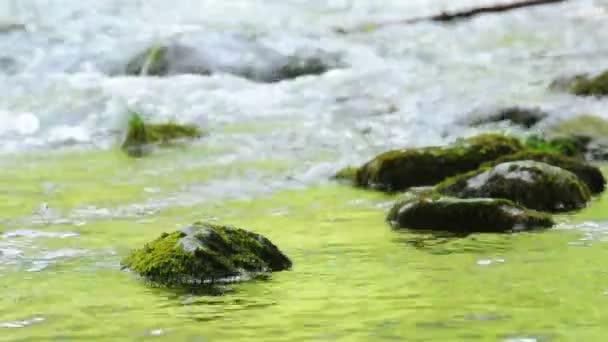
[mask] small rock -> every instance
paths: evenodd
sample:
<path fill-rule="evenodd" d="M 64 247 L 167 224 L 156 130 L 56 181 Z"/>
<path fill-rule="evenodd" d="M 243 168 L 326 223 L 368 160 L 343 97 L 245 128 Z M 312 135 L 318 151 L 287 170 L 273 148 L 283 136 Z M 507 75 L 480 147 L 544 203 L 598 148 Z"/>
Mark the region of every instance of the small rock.
<path fill-rule="evenodd" d="M 121 261 L 121 265 L 156 283 L 169 286 L 184 284 L 200 284 L 235 281 L 252 274 L 261 274 L 289 269 L 292 265 L 291 261 L 271 242 L 263 236 L 242 229 L 199 222 L 178 231 L 169 234 L 165 233 L 158 238 L 140 249 L 133 251 Z"/>
<path fill-rule="evenodd" d="M 580 159 L 564 156 L 556 153 L 536 151 L 526 151 L 499 158 L 492 162 L 486 164 L 485 166 L 494 166 L 506 162 L 529 160 L 540 162 L 555 166 L 571 172 L 577 176 L 582 182 L 586 184 L 589 189 L 594 195 L 604 191 L 606 181 L 600 169 Z"/>
<path fill-rule="evenodd" d="M 487 167 L 449 179 L 438 185 L 435 189 L 441 194 L 464 198 L 502 198 L 511 200 L 528 208 L 544 211 L 565 211 L 583 208 L 590 197 L 590 191 L 586 185 L 580 181 L 576 175 L 563 169 L 543 163 L 534 161 L 517 161 L 502 163 L 492 167 Z"/>
<path fill-rule="evenodd" d="M 549 115 L 538 108 L 508 107 L 486 115 L 473 117 L 470 121 L 470 125 L 476 126 L 485 124 L 496 123 L 504 121 L 508 121 L 512 124 L 528 128 L 532 127 Z"/>

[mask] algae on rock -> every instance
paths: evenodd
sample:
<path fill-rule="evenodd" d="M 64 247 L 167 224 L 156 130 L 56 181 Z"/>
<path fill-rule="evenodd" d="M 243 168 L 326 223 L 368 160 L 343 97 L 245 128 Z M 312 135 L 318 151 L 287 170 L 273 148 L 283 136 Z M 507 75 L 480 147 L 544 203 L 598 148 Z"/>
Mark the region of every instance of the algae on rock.
<path fill-rule="evenodd" d="M 238 228 L 198 222 L 190 226 L 170 234 L 164 233 L 157 239 L 137 250 L 133 251 L 121 261 L 121 265 L 156 283 L 167 286 L 186 284 L 199 284 L 234 281 L 252 274 L 265 273 L 289 269 L 292 265 L 291 261 L 270 241 L 261 235 Z"/>
<path fill-rule="evenodd" d="M 464 199 L 449 197 L 443 197 L 436 195 L 422 196 L 396 203 L 387 215 L 387 220 L 395 229 L 404 228 L 416 230 L 424 230 L 445 231 L 460 234 L 477 233 L 492 233 L 511 232 L 551 227 L 554 223 L 549 215 L 527 209 L 508 200 L 502 199 L 481 198 L 477 199 Z"/>
<path fill-rule="evenodd" d="M 511 200 L 530 209 L 559 212 L 583 208 L 591 195 L 587 186 L 573 173 L 551 165 L 534 161 L 517 161 L 502 163 L 492 167 L 487 167 L 448 179 L 437 186 L 437 191 L 442 194 L 462 198 L 501 198 Z"/>
<path fill-rule="evenodd" d="M 433 185 L 449 177 L 477 169 L 482 164 L 496 159 L 503 156 L 519 152 L 525 149 L 517 139 L 497 134 L 484 134 L 472 138 L 461 140 L 448 147 L 431 147 L 416 149 L 394 150 L 379 155 L 362 166 L 358 171 L 356 177 L 356 185 L 386 191 L 400 191 L 411 187 Z"/>

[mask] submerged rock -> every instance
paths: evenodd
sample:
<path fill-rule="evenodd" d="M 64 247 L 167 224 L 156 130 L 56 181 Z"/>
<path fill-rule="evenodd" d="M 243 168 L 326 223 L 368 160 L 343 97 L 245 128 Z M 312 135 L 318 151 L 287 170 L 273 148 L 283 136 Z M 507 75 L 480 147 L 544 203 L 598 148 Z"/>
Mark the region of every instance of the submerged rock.
<path fill-rule="evenodd" d="M 219 37 L 212 35 L 204 36 L 190 35 L 168 42 L 155 45 L 137 54 L 128 62 L 125 72 L 129 75 L 140 75 L 163 76 L 185 74 L 209 75 L 215 73 L 225 73 L 237 75 L 257 82 L 274 82 L 306 75 L 318 75 L 336 67 L 338 63 L 335 56 L 320 50 L 309 49 L 296 51 L 291 55 L 285 55 L 257 41 L 238 36 L 227 34 Z"/>
<path fill-rule="evenodd" d="M 511 200 L 528 208 L 544 211 L 565 211 L 583 208 L 590 197 L 590 191 L 586 185 L 580 181 L 576 175 L 563 169 L 543 163 L 534 161 L 517 161 L 502 163 L 492 167 L 487 167 L 462 175 L 454 177 L 443 182 L 435 188 L 441 194 L 464 198 L 501 198 Z"/>
<path fill-rule="evenodd" d="M 198 127 L 194 125 L 170 123 L 158 124 L 145 124 L 141 116 L 136 113 L 132 113 L 128 125 L 127 133 L 122 145 L 122 149 L 129 155 L 135 157 L 141 157 L 151 151 L 150 144 L 168 144 L 174 141 L 185 139 L 197 139 L 202 137 L 203 133 Z"/>
<path fill-rule="evenodd" d="M 507 121 L 514 125 L 522 126 L 526 128 L 530 128 L 548 116 L 548 114 L 537 108 L 508 107 L 488 115 L 476 116 L 470 119 L 470 125 L 476 126 L 485 124 L 496 123 L 504 121 Z"/>
<path fill-rule="evenodd" d="M 291 261 L 270 241 L 261 235 L 241 229 L 199 222 L 191 226 L 169 234 L 164 233 L 157 239 L 146 245 L 141 249 L 133 251 L 121 261 L 121 265 L 156 283 L 168 286 L 184 284 L 198 284 L 234 281 L 236 277 L 240 277 L 289 269 L 292 265 Z"/>
<path fill-rule="evenodd" d="M 486 134 L 460 141 L 448 147 L 431 147 L 416 149 L 394 150 L 379 155 L 365 164 L 357 171 L 356 180 L 356 185 L 386 191 L 397 191 L 406 189 L 411 187 L 433 185 L 449 177 L 476 169 L 484 163 L 494 160 L 500 157 L 522 151 L 523 147 L 517 139 L 495 134 Z"/>
<path fill-rule="evenodd" d="M 508 162 L 530 160 L 544 163 L 564 169 L 573 173 L 586 185 L 593 194 L 597 194 L 604 191 L 606 181 L 600 169 L 580 159 L 564 156 L 556 153 L 537 151 L 525 151 L 500 158 L 484 166 L 494 166 L 503 163 Z"/>
<path fill-rule="evenodd" d="M 447 231 L 454 233 L 497 232 L 511 232 L 551 227 L 554 223 L 549 215 L 529 210 L 508 200 L 484 198 L 476 199 L 462 199 L 450 197 L 430 196 L 422 196 L 400 202 L 394 205 L 388 215 L 387 219 L 394 228 L 404 228 L 416 230 L 424 230 Z"/>

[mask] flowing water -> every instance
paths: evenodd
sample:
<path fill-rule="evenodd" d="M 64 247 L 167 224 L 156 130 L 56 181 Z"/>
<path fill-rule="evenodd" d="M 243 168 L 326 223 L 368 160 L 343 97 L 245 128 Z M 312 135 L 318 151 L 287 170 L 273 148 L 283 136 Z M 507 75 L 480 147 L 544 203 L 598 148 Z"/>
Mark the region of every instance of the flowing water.
<path fill-rule="evenodd" d="M 584 112 L 608 118 L 607 100 L 578 98 L 546 89 L 554 77 L 608 69 L 604 43 L 608 38 L 608 0 L 581 0 L 483 17 L 449 26 L 421 23 L 347 35 L 335 34 L 333 27 L 353 27 L 371 20 L 394 20 L 489 3 L 493 1 L 251 0 L 129 0 L 4 0 L 0 5 L 0 22 L 26 24 L 27 31 L 0 32 L 0 341 L 99 341 L 137 340 L 206 341 L 602 341 L 607 332 L 608 274 L 603 262 L 608 253 L 608 198 L 596 198 L 587 210 L 557 217 L 558 227 L 548 232 L 511 235 L 478 235 L 457 239 L 392 231 L 383 220 L 394 198 L 328 182 L 328 176 L 343 166 L 359 163 L 388 148 L 442 144 L 477 132 L 462 123 L 468 112 L 511 105 L 538 106 L 550 113 L 546 124 Z M 294 260 L 294 270 L 273 274 L 269 279 L 234 285 L 222 296 L 198 295 L 151 287 L 119 268 L 119 261 L 130 249 L 198 219 L 228 223 L 264 234 Z M 270 84 L 256 83 L 228 74 L 161 78 L 120 76 L 130 57 L 150 44 L 184 33 L 222 42 L 245 36 L 286 55 L 296 49 L 324 50 L 340 57 L 345 67 L 323 74 Z M 195 144 L 155 151 L 148 159 L 127 159 L 117 148 L 129 109 L 141 110 L 149 121 L 193 122 L 209 133 Z M 248 51 L 221 49 L 212 54 L 218 61 L 237 60 Z M 501 130 L 517 133 L 514 127 L 502 126 Z"/>

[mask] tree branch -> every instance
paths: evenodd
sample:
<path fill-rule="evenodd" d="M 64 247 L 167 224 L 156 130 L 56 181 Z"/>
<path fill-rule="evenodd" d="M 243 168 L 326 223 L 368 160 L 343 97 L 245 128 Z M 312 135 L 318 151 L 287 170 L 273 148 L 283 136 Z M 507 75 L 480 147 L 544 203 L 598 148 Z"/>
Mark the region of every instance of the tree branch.
<path fill-rule="evenodd" d="M 413 24 L 424 21 L 442 22 L 442 23 L 471 18 L 483 14 L 504 12 L 526 7 L 544 5 L 564 2 L 568 0 L 526 0 L 513 3 L 503 4 L 499 4 L 474 8 L 450 13 L 446 12 L 431 16 L 417 17 L 403 20 L 372 23 L 365 24 L 356 29 L 351 31 L 367 31 L 391 25 L 409 24 Z M 337 33 L 349 33 L 349 31 L 344 29 L 337 29 Z"/>

